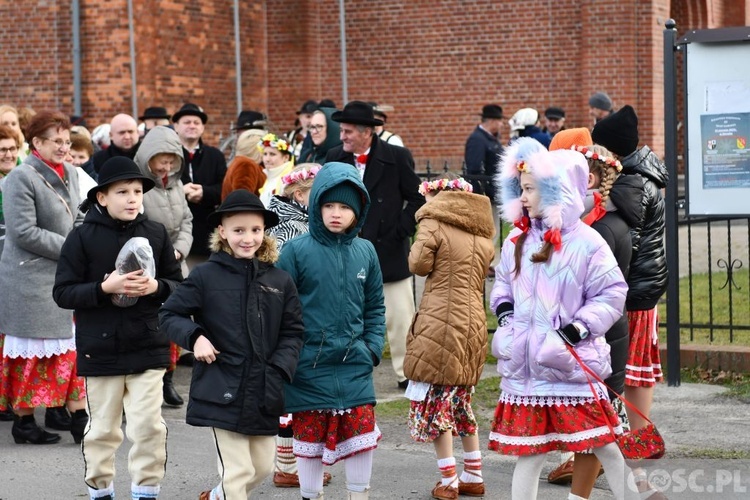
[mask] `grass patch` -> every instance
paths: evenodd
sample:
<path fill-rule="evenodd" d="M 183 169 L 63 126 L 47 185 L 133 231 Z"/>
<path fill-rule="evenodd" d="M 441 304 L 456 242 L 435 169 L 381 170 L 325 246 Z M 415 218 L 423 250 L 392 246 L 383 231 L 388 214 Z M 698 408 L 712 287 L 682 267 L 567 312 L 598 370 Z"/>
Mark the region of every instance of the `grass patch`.
<path fill-rule="evenodd" d="M 750 374 L 725 371 L 708 370 L 700 368 L 682 368 L 680 376 L 681 382 L 690 383 L 704 383 L 723 386 L 727 388 L 726 396 L 737 399 L 745 403 L 750 403 Z"/>
<path fill-rule="evenodd" d="M 713 331 L 709 328 L 680 328 L 680 343 L 689 343 L 723 345 L 727 344 L 750 346 L 750 331 L 733 330 L 731 343 L 728 324 L 750 326 L 750 270 L 737 269 L 733 273 L 733 282 L 739 289 L 735 288 L 732 283 L 727 283 L 727 274 L 723 272 L 694 274 L 691 279 L 687 277 L 681 278 L 679 284 L 680 314 L 680 323 L 714 325 Z M 662 301 L 658 306 L 660 322 L 666 321 L 666 302 Z M 660 341 L 666 342 L 666 328 L 660 328 Z M 717 328 L 718 325 L 726 325 L 726 328 Z"/>
<path fill-rule="evenodd" d="M 708 459 L 733 460 L 741 460 L 750 459 L 750 451 L 733 449 L 729 450 L 710 448 L 699 448 L 695 449 L 680 450 L 673 453 L 670 449 L 669 458 L 685 458 Z"/>

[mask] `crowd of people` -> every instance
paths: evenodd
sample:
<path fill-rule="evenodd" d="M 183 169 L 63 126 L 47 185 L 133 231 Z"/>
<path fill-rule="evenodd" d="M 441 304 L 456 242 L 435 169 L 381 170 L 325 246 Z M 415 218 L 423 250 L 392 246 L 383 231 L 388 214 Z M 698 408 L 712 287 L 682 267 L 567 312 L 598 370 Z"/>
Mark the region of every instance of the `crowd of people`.
<path fill-rule="evenodd" d="M 270 474 L 277 487 L 298 488 L 302 499 L 320 499 L 331 477 L 324 467 L 343 460 L 349 499 L 369 499 L 373 460 L 381 435 L 376 418 L 373 372 L 388 344 L 395 384 L 411 402 L 407 425 L 415 442 L 433 442 L 440 479 L 430 492 L 436 500 L 486 495 L 478 426 L 471 400 L 490 346 L 503 380 L 489 434 L 489 450 L 518 457 L 511 487 L 513 499 L 535 498 L 546 453 L 561 452 L 561 463 L 547 478 L 554 484 L 572 484 L 568 499 L 587 499 L 602 470 L 616 498 L 662 498 L 639 468 L 632 471 L 638 491 L 628 489 L 625 459 L 615 442 L 619 434 L 647 426 L 654 386 L 661 379 L 655 306 L 666 286 L 663 189 L 667 170 L 648 146 L 640 146 L 636 111 L 628 104 L 615 112 L 609 96 L 599 91 L 589 99 L 594 127 L 566 128 L 563 108 L 521 108 L 508 120 L 509 142 L 501 140 L 506 118 L 499 104 L 486 104 L 465 146 L 466 180 L 453 172 L 421 182 L 402 137 L 384 129 L 391 106 L 353 100 L 340 109 L 330 100 L 304 102 L 297 112 L 296 128 L 284 134 L 269 129 L 265 114 L 247 109 L 238 115 L 233 158 L 202 141 L 209 115 L 197 104 L 186 103 L 171 116 L 164 107 L 148 107 L 138 119 L 119 113 L 107 124 L 106 138 L 56 111 L 23 114 L 10 106 L 0 106 L 0 190 L 1 210 L 0 312 L 0 418 L 12 420 L 15 443 L 54 444 L 63 437 L 46 429 L 69 431 L 85 457 L 84 481 L 91 499 L 114 499 L 113 458 L 126 433 L 133 446 L 128 456 L 133 500 L 158 497 L 166 466 L 166 429 L 161 405 L 181 406 L 188 396 L 187 424 L 211 428 L 218 456 L 218 484 L 198 494 L 201 500 L 244 499 Z M 189 396 L 178 392 L 171 378 L 178 363 L 193 366 Z M 483 292 L 488 275 L 494 278 L 489 304 L 499 326 L 489 341 Z M 425 292 L 415 305 L 412 275 L 426 276 Z M 461 437 L 463 470 L 459 473 L 452 446 L 454 437 Z M 499 219 L 515 226 L 498 249 Z M 640 411 L 634 414 L 617 398 L 622 392 Z M 33 416 L 36 408 L 46 408 L 44 427 Z M 607 381 L 590 383 L 584 367 Z"/>

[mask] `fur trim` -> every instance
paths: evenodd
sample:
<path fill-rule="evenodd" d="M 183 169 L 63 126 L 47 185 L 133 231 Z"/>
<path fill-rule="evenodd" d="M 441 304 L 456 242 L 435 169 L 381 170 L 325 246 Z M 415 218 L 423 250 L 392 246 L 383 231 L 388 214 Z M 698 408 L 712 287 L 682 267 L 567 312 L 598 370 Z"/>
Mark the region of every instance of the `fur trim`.
<path fill-rule="evenodd" d="M 279 253 L 277 246 L 276 239 L 264 233 L 263 241 L 260 247 L 256 252 L 255 256 L 262 262 L 273 264 L 278 261 Z M 234 255 L 226 240 L 221 238 L 218 227 L 212 231 L 209 240 L 209 250 L 212 252 L 218 252 L 223 251 L 231 255 Z"/>
<path fill-rule="evenodd" d="M 492 238 L 495 230 L 492 215 L 492 209 L 489 198 L 485 196 L 461 191 L 440 191 L 434 199 L 420 208 L 415 215 L 418 222 L 426 218 L 431 218 L 449 224 L 474 235 L 487 238 Z"/>

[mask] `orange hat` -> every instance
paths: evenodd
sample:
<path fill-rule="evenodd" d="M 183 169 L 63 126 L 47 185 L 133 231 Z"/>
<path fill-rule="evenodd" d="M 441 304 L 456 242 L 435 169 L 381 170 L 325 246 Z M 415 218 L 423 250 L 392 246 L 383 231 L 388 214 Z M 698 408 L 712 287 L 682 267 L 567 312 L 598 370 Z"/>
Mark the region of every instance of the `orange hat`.
<path fill-rule="evenodd" d="M 561 149 L 569 149 L 573 146 L 589 146 L 593 145 L 593 140 L 590 131 L 586 128 L 574 128 L 562 130 L 555 135 L 552 140 L 549 147 L 549 151 Z"/>

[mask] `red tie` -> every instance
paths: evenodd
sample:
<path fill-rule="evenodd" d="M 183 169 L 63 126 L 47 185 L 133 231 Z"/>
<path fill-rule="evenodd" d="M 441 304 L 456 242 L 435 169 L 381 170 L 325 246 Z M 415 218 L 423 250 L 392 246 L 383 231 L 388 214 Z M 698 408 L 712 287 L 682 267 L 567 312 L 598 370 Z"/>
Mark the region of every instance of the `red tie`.
<path fill-rule="evenodd" d="M 361 164 L 365 164 L 366 166 L 368 155 L 366 154 L 361 154 L 357 156 L 357 162 Z"/>

